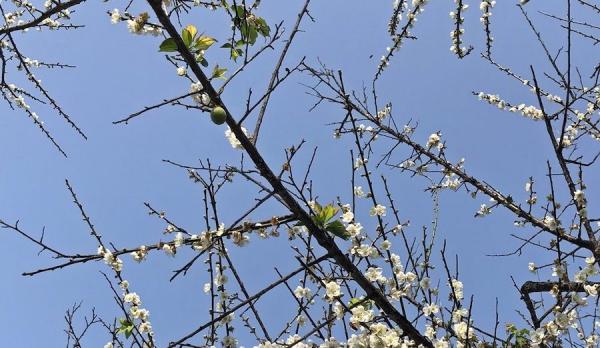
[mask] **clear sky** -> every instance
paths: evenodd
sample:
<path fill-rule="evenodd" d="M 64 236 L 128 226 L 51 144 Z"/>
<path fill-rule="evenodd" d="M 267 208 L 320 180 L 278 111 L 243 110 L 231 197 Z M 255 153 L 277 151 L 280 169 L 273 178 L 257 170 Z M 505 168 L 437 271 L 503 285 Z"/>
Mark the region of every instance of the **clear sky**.
<path fill-rule="evenodd" d="M 188 180 L 186 172 L 161 162 L 164 158 L 191 165 L 210 157 L 215 164 L 237 163 L 240 153 L 230 147 L 223 135 L 224 128 L 213 125 L 204 114 L 172 107 L 152 112 L 124 126 L 110 123 L 148 105 L 188 92 L 189 85 L 157 51 L 160 38 L 131 36 L 124 23 L 112 26 L 105 11 L 126 3 L 89 1 L 77 8 L 73 22 L 86 25 L 83 29 L 57 33 L 29 33 L 17 36 L 22 50 L 33 58 L 77 65 L 76 69 L 38 72 L 50 92 L 89 136 L 87 142 L 80 138 L 47 107 L 37 112 L 70 156 L 64 159 L 22 113 L 0 103 L 0 218 L 12 223 L 19 218 L 21 227 L 37 235 L 45 227 L 45 241 L 71 252 L 95 252 L 96 248 L 63 183 L 68 178 L 101 234 L 121 248 L 159 241 L 164 224 L 148 214 L 142 202 L 148 202 L 191 231 L 203 231 L 201 188 Z M 472 91 L 496 92 L 510 101 L 534 104 L 534 97 L 526 88 L 502 74 L 479 57 L 484 40 L 476 1 L 467 13 L 465 42 L 477 48 L 462 62 L 449 52 L 452 2 L 431 1 L 413 31 L 419 40 L 407 42 L 378 83 L 381 100 L 393 102 L 395 119 L 402 125 L 410 119 L 420 122 L 416 137 L 424 143 L 430 133 L 441 130 L 451 159 L 465 158 L 467 171 L 520 200 L 525 200 L 524 183 L 531 174 L 542 181 L 550 148 L 543 125 L 494 108 L 477 100 Z M 104 264 L 87 264 L 30 278 L 20 273 L 52 264 L 53 260 L 10 231 L 0 232 L 0 332 L 4 347 L 56 347 L 65 344 L 63 311 L 80 300 L 87 312 L 94 306 L 107 320 L 119 315 L 100 271 L 108 271 Z M 473 318 L 483 327 L 493 327 L 494 300 L 498 296 L 503 320 L 518 320 L 514 308 L 523 309 L 509 276 L 520 283 L 533 277 L 526 269 L 536 250 L 523 257 L 496 258 L 485 255 L 510 251 L 518 244 L 509 234 L 526 232 L 513 228 L 511 216 L 501 209 L 485 219 L 472 218 L 484 198 L 472 199 L 465 193 L 441 193 L 440 235 L 448 240 L 449 255 L 460 254 L 460 272 L 467 296 L 476 293 Z M 313 0 L 310 11 L 316 22 L 306 21 L 285 63 L 289 67 L 305 56 L 312 65 L 319 59 L 331 68 L 344 70 L 348 85 L 356 89 L 369 85 L 381 55 L 390 43 L 386 30 L 392 1 Z M 349 140 L 334 141 L 329 123 L 343 118 L 343 110 L 327 105 L 308 112 L 314 100 L 306 94 L 309 77 L 297 75 L 274 94 L 258 146 L 273 168 L 279 168 L 284 159 L 283 149 L 305 139 L 307 148 L 320 147 L 312 180 L 322 200 L 350 199 Z M 154 253 L 143 265 L 126 258 L 124 273 L 149 309 L 159 344 L 182 335 L 206 321 L 208 297 L 201 292 L 207 277 L 203 267 L 196 267 L 188 277 L 169 283 L 170 272 L 185 263 L 192 253 L 183 253 L 173 259 Z M 549 69 L 514 0 L 497 2 L 492 19 L 495 59 L 527 77 L 530 63 L 541 72 Z M 280 240 L 254 241 L 245 249 L 229 248 L 242 276 L 247 278 L 250 294 L 277 278 L 273 266 L 284 272 L 297 268 L 284 235 Z M 402 216 L 413 221 L 408 233 L 418 234 L 422 225 L 429 225 L 432 216 L 431 199 L 424 190 L 427 182 L 383 168 L 394 189 Z M 248 87 L 260 92 L 267 84 L 277 54 L 270 52 L 256 62 L 228 90 L 223 99 L 234 113 L 243 109 Z M 255 192 L 242 182 L 225 190 L 220 197 L 220 209 L 226 222 L 252 203 Z M 546 11 L 557 14 L 564 10 L 559 2 L 532 1 L 528 8 L 555 50 L 560 47 L 556 38 L 565 36 L 557 24 L 535 12 L 544 4 Z M 283 19 L 289 29 L 303 1 L 264 1 L 259 12 L 271 25 Z M 222 16 L 205 12 L 188 20 L 203 32 L 223 40 L 229 27 Z M 273 296 L 258 304 L 278 332 L 288 297 L 282 302 Z M 577 62 L 588 68 L 598 53 L 576 40 L 574 50 Z M 106 343 L 107 335 L 96 331 L 89 339 L 89 347 Z M 234 69 L 216 49 L 207 58 Z M 237 336 L 246 347 L 254 343 L 240 325 Z M 253 217 L 259 219 L 284 212 L 278 207 Z M 556 87 L 548 84 L 545 88 L 558 94 Z M 599 181 L 591 178 L 590 191 Z M 283 289 L 275 294 L 289 296 Z M 547 270 L 540 278 L 550 277 Z"/>

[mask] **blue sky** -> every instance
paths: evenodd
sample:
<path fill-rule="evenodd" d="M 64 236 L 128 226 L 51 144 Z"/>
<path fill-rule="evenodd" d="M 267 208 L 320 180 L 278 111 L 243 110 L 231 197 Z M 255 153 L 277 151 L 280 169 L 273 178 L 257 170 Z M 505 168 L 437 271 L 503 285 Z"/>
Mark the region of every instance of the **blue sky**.
<path fill-rule="evenodd" d="M 192 165 L 209 156 L 216 164 L 236 163 L 240 158 L 223 137 L 224 128 L 213 125 L 204 114 L 171 107 L 152 112 L 124 126 L 110 123 L 147 105 L 188 92 L 189 86 L 157 51 L 160 38 L 132 36 L 124 24 L 111 25 L 105 10 L 123 6 L 124 2 L 85 2 L 74 15 L 74 22 L 86 24 L 84 29 L 59 33 L 29 33 L 17 36 L 22 50 L 34 58 L 77 65 L 77 69 L 37 73 L 52 94 L 90 137 L 84 141 L 46 107 L 37 112 L 70 156 L 63 159 L 24 115 L 0 104 L 0 218 L 10 222 L 20 219 L 21 228 L 37 234 L 45 227 L 47 242 L 71 252 L 94 252 L 96 248 L 63 183 L 69 179 L 99 231 L 121 248 L 160 240 L 165 225 L 147 214 L 142 202 L 149 202 L 186 228 L 200 232 L 203 228 L 201 189 L 189 181 L 185 172 L 161 162 L 162 158 Z M 415 137 L 425 142 L 430 133 L 441 130 L 451 159 L 465 158 L 467 171 L 524 201 L 523 185 L 531 174 L 541 182 L 551 149 L 542 125 L 479 102 L 471 91 L 493 92 L 516 102 L 535 103 L 528 89 L 504 76 L 478 56 L 484 41 L 477 3 L 467 13 L 465 41 L 477 48 L 462 62 L 449 52 L 452 3 L 430 2 L 413 31 L 420 39 L 406 43 L 378 84 L 380 100 L 391 101 L 400 125 L 412 118 L 420 123 Z M 107 269 L 101 264 L 83 265 L 30 278 L 20 276 L 21 272 L 49 265 L 53 261 L 17 235 L 4 230 L 0 235 L 0 330 L 5 345 L 17 347 L 58 346 L 65 342 L 63 314 L 73 303 L 81 301 L 87 311 L 93 306 L 108 319 L 118 315 L 108 288 L 98 271 Z M 484 255 L 509 251 L 517 244 L 508 234 L 526 232 L 512 227 L 512 216 L 501 210 L 486 219 L 472 218 L 484 198 L 472 199 L 463 193 L 444 192 L 441 196 L 440 234 L 448 240 L 449 255 L 460 254 L 460 271 L 467 295 L 476 294 L 474 319 L 483 326 L 492 327 L 495 298 L 500 297 L 502 319 L 517 320 L 513 308 L 522 309 L 518 294 L 512 289 L 511 274 L 519 283 L 531 278 L 526 265 L 537 253 L 530 249 L 527 257 L 493 258 Z M 392 1 L 329 1 L 312 1 L 311 14 L 317 22 L 306 21 L 286 61 L 289 67 L 305 55 L 312 65 L 318 57 L 331 68 L 344 69 L 347 85 L 359 90 L 364 82 L 369 85 L 380 57 L 391 42 L 385 31 Z M 332 128 L 326 124 L 343 118 L 343 110 L 327 105 L 308 112 L 314 100 L 306 94 L 308 77 L 296 75 L 274 94 L 258 146 L 274 169 L 284 161 L 283 149 L 305 139 L 307 148 L 319 147 L 313 179 L 316 190 L 323 200 L 350 199 L 348 140 L 332 141 Z M 160 344 L 186 333 L 205 320 L 208 297 L 201 292 L 207 277 L 203 267 L 196 267 L 189 276 L 169 284 L 170 271 L 185 263 L 191 253 L 184 253 L 173 259 L 157 254 L 139 266 L 127 258 L 124 272 L 149 309 Z M 530 64 L 541 72 L 549 69 L 514 1 L 500 1 L 492 13 L 496 60 L 527 76 Z M 274 266 L 285 272 L 296 268 L 286 238 L 280 240 L 254 241 L 245 249 L 230 248 L 251 293 L 277 278 Z M 417 234 L 432 219 L 431 198 L 423 191 L 427 183 L 384 168 L 380 171 L 387 176 L 394 189 L 402 216 L 413 221 L 409 233 Z M 260 59 L 227 90 L 224 99 L 234 114 L 242 110 L 249 86 L 257 92 L 266 86 L 276 55 L 272 51 Z M 225 190 L 220 197 L 220 209 L 226 222 L 251 204 L 256 191 L 242 182 Z M 301 1 L 264 2 L 259 13 L 272 24 L 284 19 L 287 27 L 292 26 Z M 201 30 L 223 40 L 228 26 L 222 15 L 205 12 L 188 19 Z M 288 317 L 275 295 L 258 305 L 276 328 Z M 565 35 L 556 24 L 536 13 L 534 17 L 555 50 L 559 47 L 554 39 Z M 575 40 L 576 62 L 588 67 L 597 54 Z M 207 57 L 233 69 L 223 53 L 216 49 Z M 108 337 L 96 331 L 89 339 L 90 346 L 103 344 Z M 273 204 L 272 209 L 253 216 L 257 219 L 284 212 Z M 243 327 L 237 327 L 241 344 L 252 345 Z M 547 12 L 562 13 L 562 5 L 544 4 Z M 533 1 L 528 9 L 533 12 L 543 1 Z M 593 191 L 598 179 L 591 179 L 589 187 Z M 282 287 L 276 294 L 288 296 Z"/>

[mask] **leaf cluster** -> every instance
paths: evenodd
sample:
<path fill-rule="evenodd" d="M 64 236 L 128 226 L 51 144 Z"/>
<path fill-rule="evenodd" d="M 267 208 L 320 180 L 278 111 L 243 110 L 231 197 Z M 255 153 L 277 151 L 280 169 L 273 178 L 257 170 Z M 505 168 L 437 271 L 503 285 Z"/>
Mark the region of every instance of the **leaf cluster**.
<path fill-rule="evenodd" d="M 347 232 L 345 227 L 342 222 L 336 219 L 334 220 L 335 216 L 339 213 L 339 208 L 334 206 L 333 204 L 329 204 L 323 207 L 318 203 L 315 202 L 313 208 L 314 215 L 312 217 L 313 221 L 318 227 L 331 233 L 336 236 L 346 240 L 350 239 L 350 234 Z M 304 226 L 303 222 L 299 222 L 296 226 Z"/>
<path fill-rule="evenodd" d="M 209 65 L 204 56 L 206 50 L 210 48 L 217 40 L 209 36 L 202 34 L 198 35 L 197 28 L 193 25 L 188 25 L 181 31 L 181 37 L 187 49 L 194 54 L 195 54 L 197 62 L 206 67 Z M 177 42 L 172 38 L 167 38 L 160 44 L 159 49 L 160 52 L 174 52 L 178 51 Z"/>

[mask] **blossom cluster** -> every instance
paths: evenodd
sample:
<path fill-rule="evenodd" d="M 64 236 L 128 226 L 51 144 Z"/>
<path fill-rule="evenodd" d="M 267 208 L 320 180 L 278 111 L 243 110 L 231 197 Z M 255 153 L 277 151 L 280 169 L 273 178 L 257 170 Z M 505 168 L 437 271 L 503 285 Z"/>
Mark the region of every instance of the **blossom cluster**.
<path fill-rule="evenodd" d="M 130 286 L 128 281 L 121 278 L 121 274 L 123 267 L 123 263 L 121 259 L 112 252 L 101 245 L 97 250 L 97 254 L 102 257 L 106 264 L 112 268 L 116 273 L 118 278 L 121 279 L 119 286 L 123 290 L 122 297 L 122 301 L 128 310 L 126 314 L 126 320 L 123 320 L 122 324 L 131 323 L 132 327 L 127 329 L 130 333 L 134 326 L 139 334 L 145 334 L 151 339 L 145 346 L 149 348 L 153 348 L 153 342 L 152 338 L 154 334 L 151 323 L 149 320 L 150 312 L 141 306 L 142 302 L 140 296 L 136 293 L 130 291 Z M 143 246 L 136 252 L 132 252 L 132 255 L 136 261 L 140 262 L 144 259 L 147 252 L 147 248 Z M 107 343 L 104 347 L 113 347 L 113 341 Z"/>
<path fill-rule="evenodd" d="M 13 84 L 8 84 L 7 87 L 8 87 L 9 93 L 6 94 L 11 101 L 18 107 L 27 111 L 31 110 L 31 108 L 29 104 L 28 105 L 23 95 L 23 91 L 15 85 Z M 37 120 L 37 117 L 34 117 L 35 120 Z"/>
<path fill-rule="evenodd" d="M 386 117 L 390 115 L 391 111 L 391 104 L 387 104 L 382 110 L 378 111 L 376 117 L 379 122 L 383 121 Z"/>
<path fill-rule="evenodd" d="M 200 81 L 190 84 L 190 93 L 192 93 L 192 99 L 200 106 L 207 107 L 211 105 L 211 100 L 207 93 L 203 92 L 204 87 Z M 181 76 L 185 75 L 185 70 L 183 67 L 183 73 L 179 73 L 181 68 L 178 68 L 177 74 Z"/>
<path fill-rule="evenodd" d="M 110 266 L 115 272 L 119 272 L 121 271 L 123 267 L 123 263 L 121 259 L 119 257 L 114 255 L 111 251 L 107 249 L 103 246 L 99 246 L 97 250 L 97 255 L 101 256 L 106 264 Z"/>
<path fill-rule="evenodd" d="M 447 188 L 452 190 L 455 191 L 461 186 L 463 182 L 462 181 L 459 177 L 454 171 L 446 171 L 444 176 L 444 180 L 441 185 L 442 188 Z M 461 170 L 463 169 L 465 159 L 463 157 L 456 166 L 455 165 L 456 169 Z"/>
<path fill-rule="evenodd" d="M 441 132 L 435 132 L 437 133 L 432 133 L 428 138 L 426 145 L 426 148 L 429 149 L 435 147 L 439 150 L 442 150 L 444 147 L 441 137 L 442 136 Z"/>
<path fill-rule="evenodd" d="M 464 22 L 464 18 L 461 14 L 469 9 L 469 5 L 464 3 L 460 0 L 453 0 L 456 4 L 456 10 L 449 13 L 450 18 L 454 20 L 456 24 L 456 28 L 451 31 L 450 34 L 452 44 L 450 48 L 450 51 L 456 54 L 461 58 L 467 55 L 472 49 L 464 46 L 462 46 L 463 42 L 461 37 L 464 33 L 464 28 L 460 27 Z"/>
<path fill-rule="evenodd" d="M 480 4 L 480 10 L 482 13 L 482 17 L 481 15 L 480 21 L 485 24 L 485 23 L 489 23 L 489 17 L 492 15 L 491 10 L 496 4 L 496 1 L 492 0 L 482 0 Z"/>
<path fill-rule="evenodd" d="M 509 111 L 515 113 L 519 112 L 525 117 L 529 118 L 536 121 L 542 120 L 544 116 L 543 112 L 539 109 L 531 105 L 521 104 L 514 106 L 508 103 L 502 99 L 497 95 L 488 94 L 481 92 L 478 95 L 479 99 L 488 102 L 489 104 L 497 106 L 500 109 Z"/>
<path fill-rule="evenodd" d="M 129 315 L 135 320 L 140 321 L 137 327 L 140 333 L 144 333 L 150 335 L 148 336 L 153 336 L 152 326 L 149 320 L 149 311 L 141 306 L 142 303 L 140 297 L 137 293 L 128 291 L 129 284 L 127 280 L 123 280 L 120 284 L 121 289 L 123 289 L 123 300 L 129 307 Z"/>
<path fill-rule="evenodd" d="M 29 14 L 38 13 L 43 13 L 44 11 L 37 8 L 29 0 L 13 0 L 12 3 L 18 8 L 12 12 L 5 12 L 4 15 L 5 25 L 0 27 L 0 28 L 4 28 L 23 25 L 27 22 L 22 17 Z M 39 30 L 44 27 L 51 29 L 57 29 L 61 27 L 60 19 L 69 19 L 71 15 L 70 9 L 66 8 L 57 12 L 51 16 L 47 16 L 40 21 L 36 28 Z M 55 2 L 51 0 L 46 0 L 43 5 L 46 11 L 54 7 Z M 25 32 L 29 31 L 29 27 L 22 30 Z"/>
<path fill-rule="evenodd" d="M 491 9 L 496 5 L 496 0 L 481 0 L 480 5 L 480 10 L 482 13 L 480 20 L 483 26 L 486 33 L 486 37 L 487 55 L 491 54 L 490 49 L 491 51 L 491 46 L 494 39 L 491 35 L 490 26 L 490 18 L 492 15 Z"/>
<path fill-rule="evenodd" d="M 242 150 L 243 148 L 241 143 L 237 138 L 231 129 L 230 130 L 229 126 L 225 132 L 225 136 L 229 142 L 231 146 L 235 149 Z M 241 127 L 242 132 L 248 137 L 248 133 L 246 128 L 245 127 Z"/>
<path fill-rule="evenodd" d="M 378 67 L 378 74 L 382 72 L 389 65 L 392 55 L 400 49 L 403 43 L 403 40 L 411 35 L 410 30 L 416 23 L 418 14 L 424 11 L 424 6 L 429 0 L 412 0 L 412 8 L 408 14 L 406 15 L 407 21 L 401 33 L 393 35 L 393 45 L 386 48 L 387 53 L 381 57 Z M 395 0 L 394 3 L 394 8 L 401 6 L 408 6 L 406 2 L 402 2 Z M 396 23 L 400 22 L 403 18 L 399 12 Z"/>
<path fill-rule="evenodd" d="M 149 16 L 148 13 L 144 12 L 135 17 L 133 17 L 127 13 L 122 13 L 117 9 L 113 9 L 110 13 L 111 23 L 116 24 L 124 20 L 126 21 L 128 29 L 132 34 L 139 35 L 145 35 L 158 36 L 162 34 L 162 29 L 160 26 L 148 23 Z"/>

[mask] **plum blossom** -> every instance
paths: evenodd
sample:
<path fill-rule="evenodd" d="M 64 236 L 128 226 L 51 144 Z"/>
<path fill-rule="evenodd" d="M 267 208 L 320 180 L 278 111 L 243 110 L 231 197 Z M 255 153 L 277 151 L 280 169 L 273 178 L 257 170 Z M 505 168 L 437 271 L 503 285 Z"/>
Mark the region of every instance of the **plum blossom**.
<path fill-rule="evenodd" d="M 341 296 L 341 294 L 340 287 L 338 283 L 334 281 L 330 281 L 325 284 L 326 290 L 326 296 L 329 301 L 331 301 L 335 298 Z"/>
<path fill-rule="evenodd" d="M 243 149 L 241 142 L 240 142 L 230 128 L 228 127 L 229 128 L 225 131 L 225 135 L 231 146 L 235 149 Z M 245 127 L 241 127 L 242 132 L 247 136 L 249 136 Z"/>
<path fill-rule="evenodd" d="M 386 216 L 386 207 L 380 204 L 378 204 L 376 205 L 370 209 L 369 214 L 371 216 Z"/>

